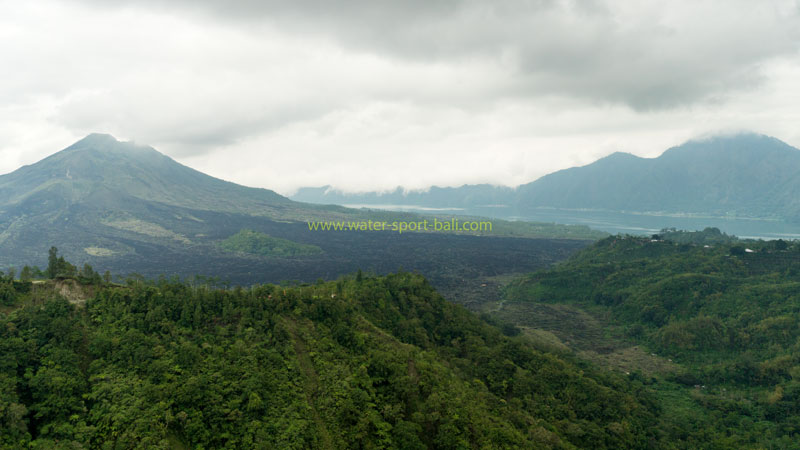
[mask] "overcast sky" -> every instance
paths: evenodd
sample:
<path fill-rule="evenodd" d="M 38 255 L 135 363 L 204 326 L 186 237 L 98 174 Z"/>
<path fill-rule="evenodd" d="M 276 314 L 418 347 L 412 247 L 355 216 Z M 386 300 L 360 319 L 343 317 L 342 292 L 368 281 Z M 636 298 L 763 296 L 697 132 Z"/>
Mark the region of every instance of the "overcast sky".
<path fill-rule="evenodd" d="M 0 1 L 0 174 L 52 154 L 91 132 L 107 132 L 121 139 L 150 145 L 181 162 L 218 178 L 289 194 L 298 187 L 331 184 L 350 191 L 474 183 L 518 185 L 555 170 L 587 163 L 617 150 L 650 157 L 694 137 L 745 130 L 769 134 L 800 148 L 800 1 L 704 0 L 676 1 L 562 0 L 249 0 L 236 2 L 220 0 L 75 0 Z"/>

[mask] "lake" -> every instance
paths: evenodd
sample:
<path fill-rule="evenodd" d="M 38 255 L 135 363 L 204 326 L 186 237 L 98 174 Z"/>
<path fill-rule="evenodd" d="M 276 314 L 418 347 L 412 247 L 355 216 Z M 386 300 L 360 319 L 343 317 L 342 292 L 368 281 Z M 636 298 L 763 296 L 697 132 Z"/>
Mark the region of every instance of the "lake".
<path fill-rule="evenodd" d="M 493 206 L 465 208 L 437 208 L 412 205 L 364 204 L 347 204 L 347 207 L 358 208 L 383 209 L 397 211 L 407 211 L 431 214 L 480 216 L 508 220 L 516 220 L 583 225 L 614 234 L 621 233 L 644 235 L 657 233 L 664 228 L 672 228 L 690 230 L 701 230 L 707 227 L 715 227 L 726 233 L 745 238 L 770 240 L 775 239 L 800 239 L 800 224 L 770 219 L 762 219 L 735 217 L 705 217 L 696 215 L 631 213 L 591 210 L 572 210 L 552 208 L 534 208 L 522 210 L 501 205 Z"/>

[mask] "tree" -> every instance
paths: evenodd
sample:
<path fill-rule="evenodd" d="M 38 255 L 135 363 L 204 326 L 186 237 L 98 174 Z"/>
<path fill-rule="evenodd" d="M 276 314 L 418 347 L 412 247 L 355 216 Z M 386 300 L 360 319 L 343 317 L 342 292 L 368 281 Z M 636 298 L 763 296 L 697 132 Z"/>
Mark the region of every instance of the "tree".
<path fill-rule="evenodd" d="M 62 255 L 59 259 L 59 275 L 60 275 L 66 278 L 72 278 L 76 277 L 77 273 L 77 268 L 73 265 L 65 260 Z"/>
<path fill-rule="evenodd" d="M 15 303 L 17 296 L 12 284 L 10 281 L 0 281 L 0 304 L 7 306 L 13 305 Z"/>
<path fill-rule="evenodd" d="M 48 265 L 46 270 L 47 278 L 54 279 L 58 273 L 58 266 L 59 262 L 58 257 L 58 251 L 56 247 L 52 246 L 49 251 L 48 261 Z"/>
<path fill-rule="evenodd" d="M 79 279 L 82 283 L 91 284 L 101 284 L 102 280 L 99 274 L 95 272 L 91 265 L 86 263 L 78 275 Z"/>
<path fill-rule="evenodd" d="M 33 277 L 33 272 L 31 268 L 27 265 L 25 265 L 21 271 L 20 274 L 20 280 L 23 282 L 30 282 Z"/>

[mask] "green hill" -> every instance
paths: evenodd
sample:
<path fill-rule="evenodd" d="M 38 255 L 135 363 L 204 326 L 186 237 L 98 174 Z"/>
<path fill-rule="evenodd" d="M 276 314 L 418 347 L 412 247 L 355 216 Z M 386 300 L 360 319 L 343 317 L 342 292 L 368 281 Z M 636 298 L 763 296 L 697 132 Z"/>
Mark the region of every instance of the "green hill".
<path fill-rule="evenodd" d="M 0 315 L 0 346 L 4 354 L 0 368 L 0 448 L 230 448 L 399 448 L 659 448 L 661 435 L 655 426 L 657 410 L 642 387 L 569 358 L 535 349 L 524 336 L 510 337 L 466 310 L 443 300 L 421 276 L 402 273 L 379 278 L 358 274 L 338 281 L 291 288 L 268 285 L 245 289 L 219 290 L 162 279 L 157 284 L 130 280 L 126 286 L 99 285 L 81 308 L 56 295 L 44 299 L 31 295 L 32 284 L 2 278 L 0 288 L 13 308 Z"/>
<path fill-rule="evenodd" d="M 511 284 L 506 291 L 506 305 L 517 314 L 504 314 L 522 324 L 534 323 L 565 340 L 580 334 L 571 319 L 550 322 L 528 315 L 532 311 L 553 316 L 555 311 L 579 311 L 599 324 L 596 340 L 606 342 L 607 350 L 579 348 L 583 343 L 573 338 L 571 346 L 602 361 L 650 381 L 664 411 L 661 425 L 672 433 L 670 438 L 685 448 L 795 448 L 799 438 L 800 404 L 800 244 L 781 241 L 743 241 L 692 244 L 646 238 L 615 236 L 604 239 L 551 270 L 534 273 Z M 633 349 L 641 349 L 648 359 L 632 360 Z M 707 238 L 718 239 L 720 234 L 709 232 Z"/>
<path fill-rule="evenodd" d="M 243 230 L 238 233 L 222 241 L 221 246 L 225 250 L 233 252 L 239 252 L 256 255 L 275 257 L 290 257 L 316 255 L 323 252 L 319 246 L 301 244 L 288 240 L 273 237 L 263 233 L 259 233 L 251 230 Z"/>

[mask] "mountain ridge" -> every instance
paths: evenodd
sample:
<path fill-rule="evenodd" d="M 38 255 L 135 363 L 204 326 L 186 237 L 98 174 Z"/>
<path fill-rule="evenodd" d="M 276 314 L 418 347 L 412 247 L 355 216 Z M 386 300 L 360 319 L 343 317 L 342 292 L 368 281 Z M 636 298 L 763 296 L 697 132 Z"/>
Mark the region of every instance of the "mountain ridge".
<path fill-rule="evenodd" d="M 668 149 L 656 158 L 645 158 L 623 152 L 615 152 L 587 165 L 559 170 L 517 187 L 485 185 L 466 185 L 456 188 L 431 187 L 428 191 L 404 192 L 399 188 L 389 193 L 347 194 L 329 187 L 300 189 L 292 198 L 308 202 L 329 203 L 334 200 L 351 204 L 371 204 L 397 202 L 427 207 L 481 207 L 490 204 L 499 204 L 520 211 L 536 208 L 588 209 L 644 213 L 688 213 L 746 217 L 775 218 L 800 222 L 800 150 L 773 137 L 751 133 L 742 133 L 695 140 Z M 492 198 L 494 203 L 476 203 L 468 193 L 481 192 L 481 199 Z M 450 196 L 434 195 L 444 192 Z"/>
<path fill-rule="evenodd" d="M 800 192 L 800 179 L 796 175 L 800 169 L 800 150 L 771 137 L 753 134 L 741 134 L 689 142 L 669 149 L 656 158 L 643 158 L 627 159 L 624 166 L 617 165 L 608 170 L 605 158 L 587 166 L 556 172 L 518 188 L 518 206 L 523 207 L 537 206 L 597 208 L 621 211 L 710 213 L 714 214 L 797 219 L 800 215 L 800 203 L 784 191 Z"/>

